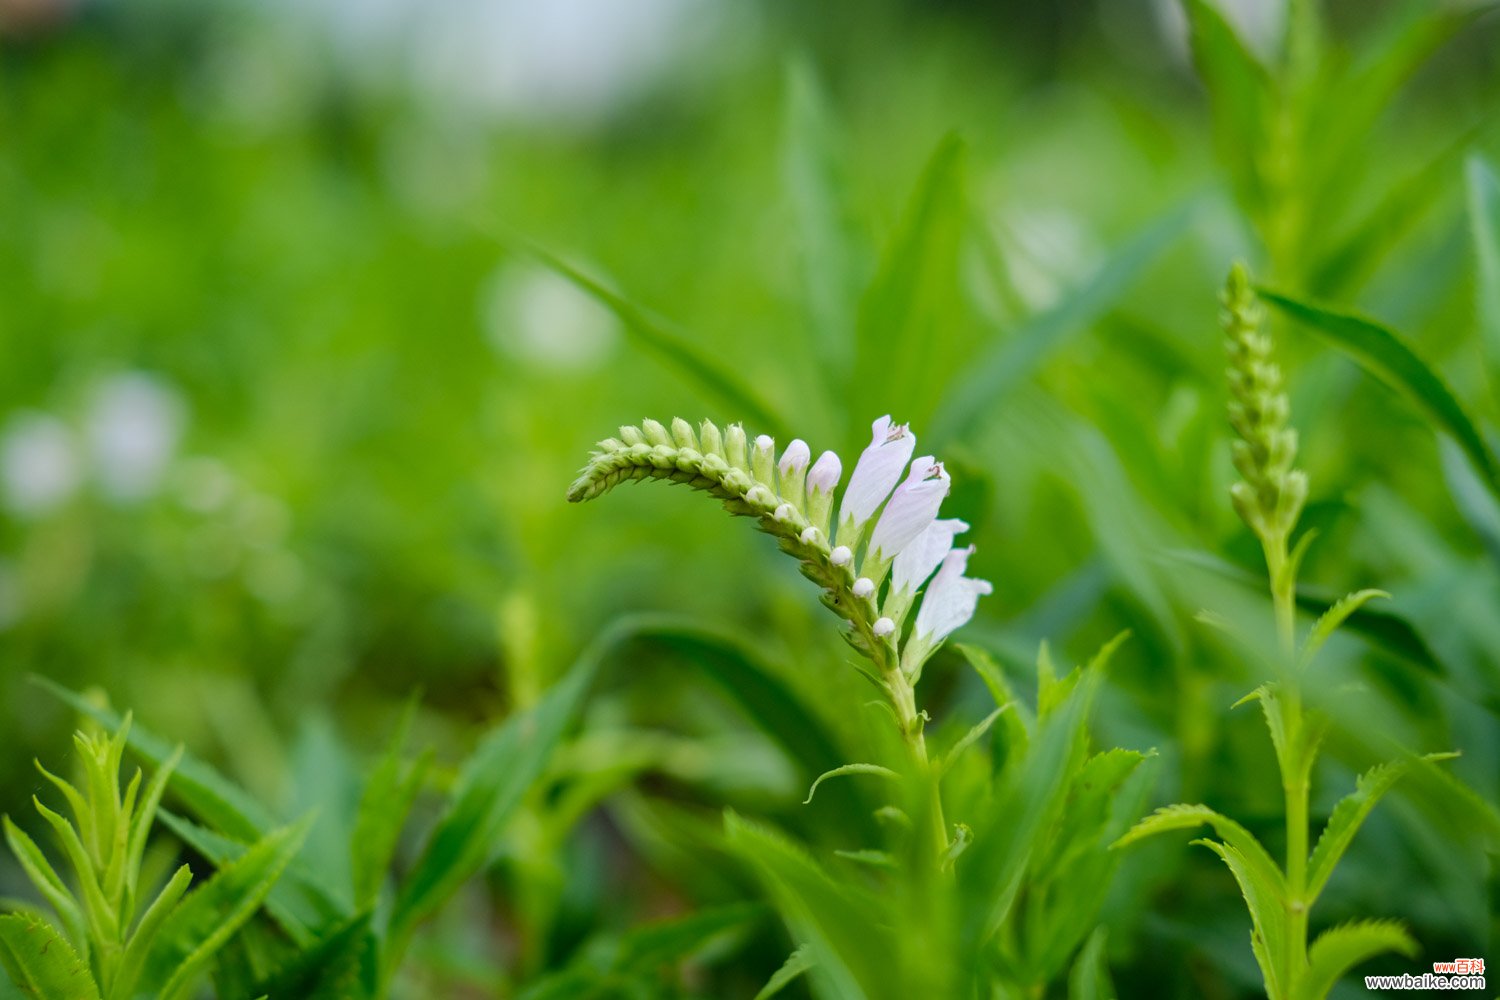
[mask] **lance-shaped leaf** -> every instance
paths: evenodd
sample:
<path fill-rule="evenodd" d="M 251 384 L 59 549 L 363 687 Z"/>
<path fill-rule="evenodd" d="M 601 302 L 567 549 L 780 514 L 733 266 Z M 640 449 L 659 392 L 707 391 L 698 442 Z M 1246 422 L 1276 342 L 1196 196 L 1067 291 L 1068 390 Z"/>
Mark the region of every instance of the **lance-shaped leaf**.
<path fill-rule="evenodd" d="M 467 880 L 488 865 L 502 833 L 543 771 L 564 732 L 573 719 L 606 651 L 619 640 L 618 632 L 608 633 L 589 648 L 569 673 L 530 710 L 512 716 L 492 729 L 461 769 L 448 807 L 430 836 L 412 872 L 401 887 L 392 913 L 390 934 L 398 954 L 418 922 L 433 912 Z"/>
<path fill-rule="evenodd" d="M 1394 761 L 1377 765 L 1358 778 L 1355 791 L 1344 797 L 1335 807 L 1311 855 L 1308 867 L 1308 905 L 1316 900 L 1363 822 L 1380 799 L 1411 767 L 1410 761 Z M 1451 758 L 1454 754 L 1432 754 L 1421 759 L 1433 761 Z"/>
<path fill-rule="evenodd" d="M 209 880 L 185 897 L 162 923 L 157 939 L 146 962 L 140 990 L 168 1000 L 183 995 L 205 971 L 216 952 L 252 917 L 301 846 L 310 825 L 310 819 L 272 832 L 250 847 L 241 858 L 219 869 Z"/>
<path fill-rule="evenodd" d="M 363 909 L 372 908 L 378 899 L 405 823 L 429 770 L 432 758 L 430 751 L 409 762 L 403 758 L 403 749 L 416 705 L 413 700 L 407 706 L 385 752 L 371 773 L 361 798 L 350 841 L 352 880 L 356 906 Z"/>
<path fill-rule="evenodd" d="M 78 902 L 36 843 L 7 817 L 3 819 L 4 834 L 13 854 L 28 877 L 57 914 L 66 932 L 73 942 L 86 949 L 88 939 L 82 912 Z"/>
<path fill-rule="evenodd" d="M 1378 954 L 1396 952 L 1413 959 L 1417 953 L 1416 941 L 1395 921 L 1372 920 L 1348 923 L 1327 930 L 1314 941 L 1308 953 L 1308 967 L 1299 984 L 1295 1000 L 1323 1000 L 1342 976 L 1356 965 Z"/>
<path fill-rule="evenodd" d="M 1320 616 L 1312 627 L 1301 653 L 1301 661 L 1304 666 L 1312 663 L 1325 644 L 1345 621 L 1365 604 L 1377 598 L 1389 599 L 1390 595 L 1384 591 L 1376 589 L 1365 589 L 1350 594 L 1341 599 Z"/>
<path fill-rule="evenodd" d="M 1278 870 L 1271 875 L 1259 859 L 1251 859 L 1233 845 L 1208 839 L 1193 841 L 1212 850 L 1226 863 L 1240 888 L 1252 921 L 1252 949 L 1263 976 L 1268 996 L 1274 1000 L 1286 997 L 1287 986 L 1291 979 L 1290 972 L 1284 966 L 1288 930 L 1286 924 L 1285 887 Z"/>
<path fill-rule="evenodd" d="M 724 819 L 729 846 L 755 869 L 797 940 L 804 940 L 814 963 L 810 976 L 819 986 L 818 994 L 848 1000 L 902 996 L 902 979 L 896 959 L 900 949 L 885 921 L 880 919 L 881 902 L 849 884 L 835 883 L 814 860 L 779 834 L 729 812 Z"/>
<path fill-rule="evenodd" d="M 0 915 L 0 966 L 24 995 L 42 1000 L 99 1000 L 100 993 L 87 964 L 58 932 L 46 923 L 22 914 Z"/>
<path fill-rule="evenodd" d="M 1452 437 L 1490 490 L 1500 495 L 1500 466 L 1468 412 L 1441 376 L 1423 360 L 1404 338 L 1373 320 L 1316 306 L 1267 289 L 1256 289 L 1259 297 L 1346 353 L 1378 379 L 1413 403 L 1434 427 Z"/>
<path fill-rule="evenodd" d="M 795 980 L 810 970 L 814 965 L 810 949 L 805 946 L 800 946 L 790 954 L 785 962 L 778 969 L 756 995 L 753 1000 L 769 1000 L 780 993 Z"/>
<path fill-rule="evenodd" d="M 1208 824 L 1222 840 L 1237 851 L 1254 874 L 1281 895 L 1285 896 L 1285 882 L 1278 866 L 1253 834 L 1235 821 L 1203 805 L 1176 804 L 1162 807 L 1138 823 L 1112 846 L 1119 848 L 1156 834 L 1177 830 L 1193 829 Z"/>

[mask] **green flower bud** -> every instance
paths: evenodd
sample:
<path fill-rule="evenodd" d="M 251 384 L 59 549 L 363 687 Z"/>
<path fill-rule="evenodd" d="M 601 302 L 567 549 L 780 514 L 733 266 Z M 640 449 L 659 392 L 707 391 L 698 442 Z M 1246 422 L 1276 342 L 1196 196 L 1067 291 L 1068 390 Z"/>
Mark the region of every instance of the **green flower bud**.
<path fill-rule="evenodd" d="M 750 469 L 747 457 L 747 438 L 742 425 L 738 423 L 733 423 L 726 429 L 725 438 L 725 445 L 726 459 L 732 467 L 749 473 Z"/>
<path fill-rule="evenodd" d="M 674 442 L 680 448 L 699 450 L 698 442 L 691 425 L 681 418 L 672 418 L 671 431 Z"/>
<path fill-rule="evenodd" d="M 652 445 L 672 447 L 674 443 L 666 428 L 659 422 L 648 418 L 641 423 L 647 441 Z"/>
<path fill-rule="evenodd" d="M 706 419 L 701 422 L 699 433 L 701 444 L 701 449 L 705 456 L 717 456 L 721 458 L 725 457 L 724 447 L 722 437 L 719 429 L 715 423 Z"/>
<path fill-rule="evenodd" d="M 625 444 L 632 446 L 645 443 L 645 437 L 638 427 L 626 425 L 620 427 L 620 437 Z"/>

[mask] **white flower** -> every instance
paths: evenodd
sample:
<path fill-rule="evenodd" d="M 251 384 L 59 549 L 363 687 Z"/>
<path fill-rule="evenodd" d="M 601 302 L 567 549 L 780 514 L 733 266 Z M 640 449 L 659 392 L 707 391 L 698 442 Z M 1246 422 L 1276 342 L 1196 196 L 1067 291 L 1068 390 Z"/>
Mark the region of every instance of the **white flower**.
<path fill-rule="evenodd" d="M 52 415 L 38 412 L 24 412 L 12 417 L 0 438 L 0 488 L 7 508 L 20 516 L 40 516 L 63 504 L 74 494 L 82 479 L 82 468 L 73 434 L 62 420 Z"/>
<path fill-rule="evenodd" d="M 809 491 L 831 494 L 836 487 L 841 477 L 842 469 L 841 461 L 834 451 L 824 451 L 808 472 L 807 483 Z"/>
<path fill-rule="evenodd" d="M 973 546 L 949 552 L 943 560 L 942 565 L 925 594 L 916 619 L 915 634 L 920 642 L 934 647 L 954 631 L 968 622 L 976 612 L 978 597 L 992 593 L 993 587 L 988 581 L 968 578 L 963 575 L 969 558 L 975 550 Z"/>
<path fill-rule="evenodd" d="M 773 519 L 779 522 L 787 522 L 795 515 L 795 509 L 791 504 L 785 503 L 781 503 L 773 512 Z"/>
<path fill-rule="evenodd" d="M 802 531 L 800 538 L 803 545 L 812 545 L 818 540 L 819 530 L 815 526 L 809 526 Z"/>
<path fill-rule="evenodd" d="M 127 501 L 142 499 L 155 491 L 172 460 L 181 434 L 185 409 L 177 392 L 155 376 L 140 372 L 129 372 L 111 377 L 98 388 L 87 415 L 85 427 L 102 490 L 113 499 Z"/>
<path fill-rule="evenodd" d="M 886 415 L 872 423 L 872 441 L 861 454 L 849 481 L 841 504 L 839 521 L 841 534 L 846 531 L 856 534 L 887 498 L 899 480 L 915 449 L 916 439 L 907 425 L 893 425 L 890 416 Z"/>
<path fill-rule="evenodd" d="M 879 562 L 892 559 L 924 532 L 935 520 L 942 502 L 949 490 L 950 479 L 940 462 L 936 462 L 931 455 L 913 460 L 908 478 L 897 487 L 876 525 L 870 541 L 870 553 Z"/>
<path fill-rule="evenodd" d="M 892 590 L 896 593 L 913 593 L 932 575 L 952 548 L 955 535 L 968 531 L 971 526 L 959 519 L 942 519 L 931 522 L 926 529 L 900 551 L 894 561 L 892 572 Z"/>
<path fill-rule="evenodd" d="M 894 621 L 888 617 L 881 617 L 874 623 L 872 631 L 878 637 L 884 637 L 894 632 L 896 627 Z"/>
<path fill-rule="evenodd" d="M 830 555 L 830 562 L 836 566 L 843 566 L 849 564 L 852 559 L 852 552 L 849 547 L 840 545 L 833 549 Z"/>
<path fill-rule="evenodd" d="M 862 598 L 866 598 L 873 594 L 876 588 L 874 581 L 867 577 L 861 577 L 855 581 L 852 591 L 856 597 Z"/>

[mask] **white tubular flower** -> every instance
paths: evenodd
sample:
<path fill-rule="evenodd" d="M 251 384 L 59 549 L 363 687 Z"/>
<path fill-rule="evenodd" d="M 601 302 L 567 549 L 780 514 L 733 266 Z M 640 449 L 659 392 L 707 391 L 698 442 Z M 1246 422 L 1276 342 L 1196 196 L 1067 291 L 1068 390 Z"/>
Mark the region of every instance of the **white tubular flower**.
<path fill-rule="evenodd" d="M 883 574 L 885 565 L 919 537 L 936 519 L 942 502 L 949 490 L 950 479 L 940 462 L 936 462 L 931 455 L 913 460 L 908 478 L 897 487 L 875 527 L 870 542 L 870 564 L 876 568 L 876 575 Z"/>
<path fill-rule="evenodd" d="M 808 472 L 806 480 L 808 517 L 811 523 L 826 534 L 828 530 L 834 492 L 841 477 L 842 464 L 837 454 L 832 451 L 824 451 Z"/>
<path fill-rule="evenodd" d="M 866 524 L 895 487 L 915 450 L 916 438 L 907 425 L 893 425 L 890 416 L 886 415 L 872 423 L 872 443 L 862 452 L 849 481 L 840 507 L 839 526 L 839 540 L 855 543 Z"/>
<path fill-rule="evenodd" d="M 894 593 L 912 594 L 925 583 L 952 549 L 955 536 L 969 530 L 970 525 L 959 519 L 940 519 L 933 522 L 895 557 L 892 570 L 892 589 Z"/>
<path fill-rule="evenodd" d="M 766 435 L 759 435 L 754 440 L 750 458 L 751 472 L 756 481 L 774 489 L 775 485 L 774 475 L 775 463 L 774 455 L 775 447 L 774 439 Z"/>
<path fill-rule="evenodd" d="M 974 615 L 979 597 L 991 593 L 994 587 L 987 581 L 964 577 L 968 559 L 976 549 L 972 546 L 949 552 L 944 558 L 941 566 L 924 596 L 916 618 L 915 635 L 919 642 L 930 649 L 934 649 L 951 633 L 968 622 Z"/>
<path fill-rule="evenodd" d="M 811 458 L 810 448 L 801 438 L 792 441 L 783 452 L 778 465 L 780 487 L 779 492 L 783 498 L 798 508 L 802 508 L 804 503 L 804 488 L 806 471 Z"/>

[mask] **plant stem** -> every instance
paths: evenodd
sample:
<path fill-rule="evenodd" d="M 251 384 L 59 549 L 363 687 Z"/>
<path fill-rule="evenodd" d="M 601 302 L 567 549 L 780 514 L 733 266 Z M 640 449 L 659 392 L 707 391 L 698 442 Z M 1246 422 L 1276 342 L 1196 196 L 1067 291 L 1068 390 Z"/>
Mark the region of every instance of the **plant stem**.
<path fill-rule="evenodd" d="M 1307 931 L 1306 874 L 1309 834 L 1309 779 L 1311 771 L 1310 746 L 1304 736 L 1303 702 L 1296 656 L 1295 623 L 1295 579 L 1287 564 L 1286 536 L 1279 536 L 1264 543 L 1281 654 L 1281 680 L 1279 690 L 1285 735 L 1285 756 L 1281 762 L 1286 824 L 1286 915 L 1288 924 L 1286 966 L 1290 981 L 1286 984 L 1288 995 L 1295 993 L 1295 986 L 1307 964 Z"/>
<path fill-rule="evenodd" d="M 892 656 L 883 666 L 883 675 L 905 744 L 911 757 L 916 777 L 927 785 L 929 799 L 928 810 L 935 856 L 942 858 L 949 846 L 938 777 L 934 772 L 927 751 L 923 731 L 924 725 L 915 705 L 914 687 L 900 668 L 898 661 Z"/>

